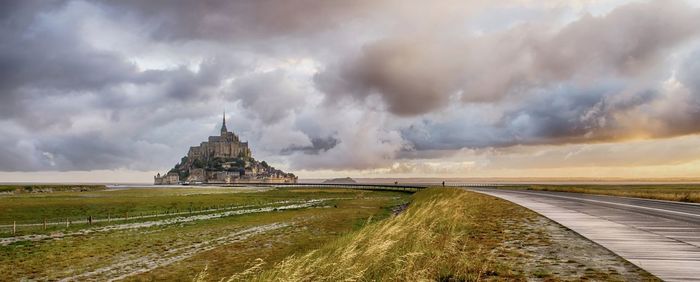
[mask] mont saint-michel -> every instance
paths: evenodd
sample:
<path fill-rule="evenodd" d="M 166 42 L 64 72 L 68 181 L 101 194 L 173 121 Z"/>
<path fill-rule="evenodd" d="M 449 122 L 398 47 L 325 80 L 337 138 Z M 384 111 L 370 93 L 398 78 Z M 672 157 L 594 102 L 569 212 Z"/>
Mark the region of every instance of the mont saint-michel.
<path fill-rule="evenodd" d="M 167 173 L 163 175 L 159 174 L 154 177 L 154 184 L 158 185 L 173 184 L 223 184 L 246 183 L 296 183 L 297 177 L 291 173 L 286 173 L 269 165 L 264 161 L 258 161 L 254 159 L 247 142 L 242 142 L 234 132 L 228 131 L 224 112 L 222 124 L 219 136 L 209 136 L 208 140 L 190 148 L 186 156 Z"/>

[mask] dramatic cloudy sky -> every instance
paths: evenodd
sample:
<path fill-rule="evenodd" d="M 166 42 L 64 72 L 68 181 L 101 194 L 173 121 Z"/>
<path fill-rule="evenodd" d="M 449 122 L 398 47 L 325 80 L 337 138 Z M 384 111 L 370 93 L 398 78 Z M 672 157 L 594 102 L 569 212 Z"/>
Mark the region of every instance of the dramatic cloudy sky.
<path fill-rule="evenodd" d="M 306 178 L 337 176 L 403 177 L 700 177 L 700 4 L 696 1 L 553 0 L 451 1 L 360 0 L 356 1 L 299 0 L 103 1 L 16 1 L 3 1 L 0 22 L 0 181 L 149 181 L 153 172 L 165 172 L 192 146 L 219 131 L 222 110 L 226 109 L 230 128 L 250 143 L 255 156 Z"/>

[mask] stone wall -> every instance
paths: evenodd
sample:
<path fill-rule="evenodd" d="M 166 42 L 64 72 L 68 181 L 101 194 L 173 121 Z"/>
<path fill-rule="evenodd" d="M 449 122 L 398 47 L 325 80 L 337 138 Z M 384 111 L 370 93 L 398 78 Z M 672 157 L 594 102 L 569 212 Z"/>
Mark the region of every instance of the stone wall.
<path fill-rule="evenodd" d="M 154 184 L 157 185 L 170 185 L 179 184 L 179 177 L 178 173 L 172 172 L 162 176 L 158 175 L 154 177 Z"/>

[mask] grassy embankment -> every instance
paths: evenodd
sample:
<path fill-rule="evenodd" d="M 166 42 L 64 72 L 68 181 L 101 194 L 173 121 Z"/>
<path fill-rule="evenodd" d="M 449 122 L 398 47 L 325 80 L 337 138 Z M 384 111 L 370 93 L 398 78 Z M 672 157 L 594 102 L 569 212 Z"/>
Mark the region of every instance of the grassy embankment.
<path fill-rule="evenodd" d="M 530 247 L 551 245 L 549 239 L 539 226 L 531 224 L 537 217 L 534 213 L 511 203 L 492 197 L 459 189 L 443 188 L 432 188 L 415 193 L 407 210 L 399 215 L 364 227 L 305 254 L 295 254 L 265 270 L 266 262 L 261 260 L 247 270 L 230 277 L 227 281 L 472 281 L 484 280 L 519 281 L 529 279 L 559 280 L 558 276 L 542 268 L 522 269 L 525 264 L 532 263 L 533 258 L 523 251 Z M 599 270 L 587 268 L 577 279 L 622 280 L 618 274 L 608 269 Z M 208 275 L 208 270 L 203 270 L 194 281 L 213 281 Z M 519 246 L 515 249 L 504 247 L 506 242 Z M 561 259 L 553 265 L 571 263 Z M 545 251 L 548 256 L 557 255 L 550 251 Z"/>
<path fill-rule="evenodd" d="M 569 192 L 604 195 L 641 198 L 685 202 L 700 203 L 700 185 L 694 184 L 656 184 L 634 185 L 617 185 L 609 184 L 603 185 L 532 185 L 503 186 L 502 189 L 518 189 L 542 191 Z"/>
<path fill-rule="evenodd" d="M 248 268 L 258 257 L 273 264 L 295 253 L 308 252 L 341 235 L 362 227 L 369 217 L 382 219 L 389 216 L 391 207 L 408 201 L 408 194 L 393 192 L 344 190 L 285 189 L 246 193 L 232 189 L 206 189 L 133 189 L 116 191 L 76 192 L 8 196 L 0 199 L 0 215 L 5 216 L 5 212 L 18 216 L 26 213 L 35 215 L 70 214 L 91 211 L 105 211 L 127 207 L 133 210 L 146 210 L 165 207 L 188 207 L 192 205 L 243 205 L 258 205 L 281 200 L 305 200 L 335 198 L 316 207 L 245 214 L 182 223 L 71 235 L 74 230 L 55 227 L 53 234 L 67 234 L 58 240 L 22 241 L 0 247 L 0 277 L 9 280 L 49 280 L 65 278 L 101 269 L 110 269 L 77 280 L 106 280 L 127 274 L 127 280 L 148 280 L 189 281 L 207 265 L 212 278 L 224 278 Z M 231 235 L 242 230 L 275 223 L 284 223 L 290 226 L 242 238 Z M 146 262 L 139 262 L 146 257 Z"/>

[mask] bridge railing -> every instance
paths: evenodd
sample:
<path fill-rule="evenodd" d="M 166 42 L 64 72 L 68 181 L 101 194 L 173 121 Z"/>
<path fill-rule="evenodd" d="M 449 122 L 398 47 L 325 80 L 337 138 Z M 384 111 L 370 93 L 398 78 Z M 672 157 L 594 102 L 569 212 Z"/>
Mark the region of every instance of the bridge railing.
<path fill-rule="evenodd" d="M 404 191 L 409 192 L 415 192 L 430 187 L 438 187 L 443 186 L 442 183 L 432 183 L 410 184 L 391 184 L 383 183 L 379 184 L 365 183 L 342 184 L 338 183 L 268 183 L 264 184 L 244 184 L 247 186 L 267 186 L 278 187 L 301 188 L 338 188 L 349 189 L 372 190 Z M 502 186 L 501 184 L 464 183 L 446 183 L 444 187 L 473 188 L 484 188 Z"/>
<path fill-rule="evenodd" d="M 424 189 L 428 187 L 428 185 L 415 185 L 393 184 L 366 184 L 362 183 L 350 184 L 322 183 L 280 183 L 278 184 L 270 184 L 270 186 L 278 187 L 301 188 L 333 188 L 348 189 L 371 190 L 403 191 L 406 192 L 415 192 L 419 190 Z"/>
<path fill-rule="evenodd" d="M 511 184 L 491 183 L 448 183 L 450 184 L 445 184 L 445 186 L 451 187 L 472 188 L 489 188 L 507 186 Z"/>

